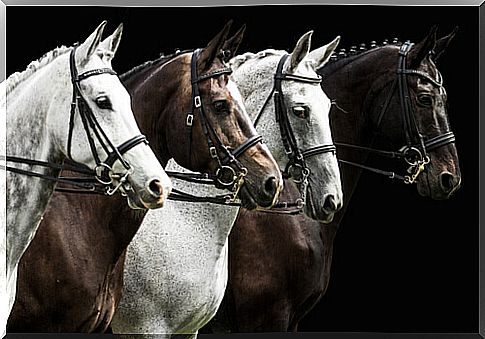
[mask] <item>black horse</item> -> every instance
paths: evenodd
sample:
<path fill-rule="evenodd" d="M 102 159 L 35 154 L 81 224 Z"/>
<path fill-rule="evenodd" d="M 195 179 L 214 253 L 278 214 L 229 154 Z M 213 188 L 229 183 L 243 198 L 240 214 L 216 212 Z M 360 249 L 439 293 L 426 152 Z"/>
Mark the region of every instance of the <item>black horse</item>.
<path fill-rule="evenodd" d="M 455 34 L 455 31 L 440 39 L 436 38 L 436 26 L 419 44 L 388 44 L 363 51 L 352 49 L 349 56 L 337 56 L 319 71 L 323 78 L 322 86 L 329 97 L 334 99 L 331 116 L 333 138 L 338 148 L 344 194 L 344 207 L 330 224 L 322 224 L 306 219 L 302 215 L 290 216 L 241 209 L 229 239 L 229 280 L 224 301 L 217 315 L 209 325 L 216 331 L 249 332 L 296 331 L 299 322 L 316 304 L 325 293 L 329 282 L 334 237 L 363 170 L 368 170 L 416 185 L 420 195 L 439 200 L 449 198 L 460 186 L 461 178 L 454 136 L 449 126 L 446 108 L 447 95 L 442 83 L 442 78 L 435 64 Z M 385 170 L 380 166 L 368 164 L 369 154 L 395 158 L 391 164 L 394 171 Z M 279 198 L 290 200 L 297 192 L 290 192 L 290 185 L 285 185 L 286 189 Z M 253 239 L 266 243 L 264 247 L 259 247 Z"/>

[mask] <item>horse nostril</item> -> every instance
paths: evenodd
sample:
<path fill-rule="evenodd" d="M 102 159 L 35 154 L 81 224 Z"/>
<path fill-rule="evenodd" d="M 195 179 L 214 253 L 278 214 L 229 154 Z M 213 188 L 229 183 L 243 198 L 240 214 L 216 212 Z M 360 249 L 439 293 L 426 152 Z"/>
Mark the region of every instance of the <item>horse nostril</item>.
<path fill-rule="evenodd" d="M 152 196 L 156 198 L 160 198 L 162 196 L 163 192 L 163 188 L 161 182 L 157 179 L 151 180 L 148 186 L 148 191 Z"/>
<path fill-rule="evenodd" d="M 440 174 L 440 184 L 442 188 L 445 193 L 448 193 L 453 190 L 453 189 L 455 185 L 455 177 L 452 173 L 446 172 L 444 172 Z"/>
<path fill-rule="evenodd" d="M 333 195 L 328 195 L 325 199 L 324 203 L 323 208 L 326 212 L 335 212 L 340 208 L 337 204 Z"/>
<path fill-rule="evenodd" d="M 275 177 L 271 177 L 267 180 L 266 180 L 264 188 L 266 193 L 272 197 L 275 195 L 278 187 L 276 178 Z"/>

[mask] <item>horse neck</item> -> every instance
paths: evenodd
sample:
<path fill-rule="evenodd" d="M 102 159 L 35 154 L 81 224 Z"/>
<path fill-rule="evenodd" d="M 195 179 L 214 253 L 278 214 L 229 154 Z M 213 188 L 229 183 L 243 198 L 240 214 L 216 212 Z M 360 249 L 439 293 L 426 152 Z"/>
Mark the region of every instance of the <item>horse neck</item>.
<path fill-rule="evenodd" d="M 369 122 L 370 115 L 376 112 L 377 108 L 365 106 L 369 102 L 369 96 L 375 88 L 377 81 L 381 82 L 383 76 L 388 76 L 389 70 L 394 69 L 397 59 L 389 58 L 389 53 L 393 53 L 394 47 L 389 46 L 379 48 L 354 56 L 330 62 L 317 72 L 323 77 L 323 89 L 334 103 L 330 112 L 332 133 L 335 143 L 347 143 L 362 146 L 371 146 L 372 138 L 376 132 Z M 348 165 L 340 165 L 345 201 L 343 211 L 345 210 L 356 186 L 362 170 Z M 342 147 L 338 149 L 339 159 L 361 163 L 366 161 L 368 153 Z M 344 212 L 335 215 L 334 223 L 338 223 Z"/>
<path fill-rule="evenodd" d="M 123 82 L 132 96 L 133 110 L 136 119 L 142 133 L 146 135 L 155 154 L 160 162 L 165 165 L 172 156 L 170 149 L 170 144 L 174 145 L 178 142 L 175 140 L 167 140 L 167 129 L 170 125 L 169 123 L 174 115 L 185 113 L 188 109 L 183 110 L 186 105 L 182 107 L 179 104 L 180 97 L 184 95 L 180 81 L 180 76 L 178 72 L 172 70 L 167 64 L 172 61 L 165 58 L 162 58 L 123 80 Z M 189 93 L 190 95 L 190 81 L 189 83 Z"/>
<path fill-rule="evenodd" d="M 53 131 L 48 130 L 57 113 L 60 119 L 69 119 L 69 106 L 71 93 L 64 89 L 70 85 L 69 75 L 64 72 L 60 72 L 61 67 L 67 68 L 67 56 L 61 56 L 36 71 L 7 94 L 7 134 L 6 153 L 11 156 L 61 163 L 63 159 L 62 151 L 56 143 Z M 35 178 L 28 176 L 7 172 L 7 226 L 7 268 L 9 273 L 14 270 L 22 254 L 32 239 L 54 189 L 54 182 Z M 60 172 L 52 169 L 36 167 L 34 171 L 51 176 L 57 176 Z M 21 165 L 13 165 L 19 169 Z"/>
<path fill-rule="evenodd" d="M 330 99 L 334 101 L 331 111 L 332 131 L 335 141 L 351 143 L 362 145 L 369 144 L 371 135 L 375 132 L 370 130 L 368 123 L 369 115 L 372 111 L 372 107 L 365 107 L 366 101 L 375 83 L 376 79 L 389 72 L 390 67 L 395 65 L 387 65 L 383 64 L 382 47 L 356 56 L 350 57 L 329 63 L 317 72 L 323 76 L 323 87 Z"/>
<path fill-rule="evenodd" d="M 7 154 L 32 159 L 63 159 L 62 151 L 55 139 L 57 131 L 51 130 L 52 126 L 68 126 L 64 123 L 69 117 L 72 88 L 68 72 L 61 69 L 68 69 L 67 55 L 61 55 L 46 65 L 40 68 L 20 83 L 8 93 L 6 99 L 7 105 L 6 110 L 7 114 L 6 118 L 8 127 L 6 135 L 8 141 L 7 146 Z"/>

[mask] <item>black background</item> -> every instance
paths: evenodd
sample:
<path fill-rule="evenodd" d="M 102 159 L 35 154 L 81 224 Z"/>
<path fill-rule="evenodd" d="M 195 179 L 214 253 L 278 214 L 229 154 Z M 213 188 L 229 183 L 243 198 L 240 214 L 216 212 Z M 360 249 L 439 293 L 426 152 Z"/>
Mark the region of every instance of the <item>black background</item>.
<path fill-rule="evenodd" d="M 478 119 L 478 7 L 327 6 L 323 5 L 307 6 L 286 5 L 282 6 L 252 6 L 183 8 L 155 7 L 7 7 L 7 75 L 24 70 L 29 62 L 58 46 L 84 40 L 102 20 L 108 20 L 106 35 L 112 33 L 119 23 L 124 22 L 123 39 L 112 65 L 119 74 L 145 61 L 157 58 L 160 53 L 170 54 L 176 49 L 203 47 L 230 19 L 234 19 L 233 31 L 246 22 L 247 30 L 239 52 L 256 51 L 271 47 L 290 51 L 300 36 L 309 30 L 314 30 L 312 41 L 314 49 L 329 42 L 337 35 L 342 35 L 340 46 L 348 49 L 353 44 L 395 38 L 419 42 L 434 24 L 439 24 L 438 36 L 446 35 L 456 26 L 460 27 L 458 34 L 438 63 L 448 95 L 451 126 L 456 136 L 462 174 L 462 188 L 449 201 L 433 201 L 419 196 L 414 188 L 371 174 L 364 174 L 336 237 L 331 280 L 328 291 L 319 304 L 300 324 L 299 331 L 443 332 L 478 332 L 478 326 Z"/>

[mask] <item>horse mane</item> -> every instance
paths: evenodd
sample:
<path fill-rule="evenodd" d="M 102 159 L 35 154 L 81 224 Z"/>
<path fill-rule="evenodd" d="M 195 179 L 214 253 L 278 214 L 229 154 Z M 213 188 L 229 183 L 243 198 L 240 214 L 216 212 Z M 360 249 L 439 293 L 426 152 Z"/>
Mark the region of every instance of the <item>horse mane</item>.
<path fill-rule="evenodd" d="M 279 50 L 271 49 L 267 49 L 256 53 L 248 52 L 245 53 L 234 57 L 229 61 L 229 64 L 231 68 L 235 69 L 239 67 L 244 63 L 249 60 L 256 59 L 260 59 L 265 57 L 269 55 L 280 55 L 281 51 Z"/>
<path fill-rule="evenodd" d="M 400 42 L 396 37 L 391 41 L 385 39 L 380 45 L 373 41 L 367 47 L 364 42 L 358 45 L 354 44 L 348 49 L 344 48 L 343 47 L 333 52 L 330 58 L 326 64 L 318 70 L 318 73 L 323 76 L 328 76 L 341 67 L 344 67 L 358 59 L 376 51 L 381 51 L 387 48 L 392 48 L 401 46 L 404 42 Z"/>
<path fill-rule="evenodd" d="M 355 44 L 351 45 L 351 46 L 348 50 L 345 48 L 340 48 L 338 52 L 336 51 L 333 52 L 329 60 L 329 63 L 345 59 L 355 58 L 377 49 L 388 46 L 400 46 L 404 43 L 397 38 L 395 38 L 391 41 L 385 38 L 381 45 L 377 45 L 376 41 L 371 41 L 368 48 L 365 43 Z"/>
<path fill-rule="evenodd" d="M 121 75 L 120 76 L 120 80 L 123 81 L 130 77 L 134 74 L 143 71 L 143 70 L 152 66 L 155 64 L 159 63 L 164 64 L 174 58 L 184 53 L 188 52 L 190 51 L 178 51 L 178 50 L 172 54 L 168 55 L 161 54 L 160 57 L 154 60 L 147 61 L 141 64 L 134 67 Z"/>
<path fill-rule="evenodd" d="M 24 71 L 20 72 L 16 72 L 9 76 L 6 80 L 6 94 L 8 94 L 14 90 L 18 85 L 27 79 L 38 70 L 42 68 L 47 65 L 59 56 L 65 54 L 73 48 L 71 47 L 62 46 L 54 49 L 46 53 L 40 58 L 36 60 L 31 62 Z"/>
<path fill-rule="evenodd" d="M 123 81 L 127 78 L 131 77 L 131 75 L 151 66 L 162 59 L 162 57 L 159 58 L 154 60 L 144 62 L 144 63 L 134 67 L 126 72 L 120 75 L 120 80 Z"/>

